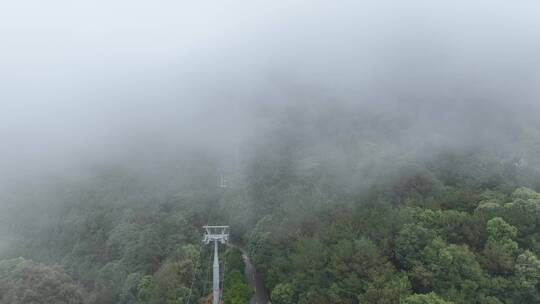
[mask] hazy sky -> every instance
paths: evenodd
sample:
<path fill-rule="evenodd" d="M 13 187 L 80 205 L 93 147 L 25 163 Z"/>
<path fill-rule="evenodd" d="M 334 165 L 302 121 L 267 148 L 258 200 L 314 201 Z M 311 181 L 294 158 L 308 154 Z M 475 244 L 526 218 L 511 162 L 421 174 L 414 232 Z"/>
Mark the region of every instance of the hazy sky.
<path fill-rule="evenodd" d="M 100 159 L 122 154 L 132 141 L 145 142 L 189 139 L 208 143 L 221 142 L 225 138 L 240 137 L 261 119 L 251 113 L 255 105 L 270 104 L 279 108 L 295 102 L 298 95 L 290 94 L 296 87 L 309 92 L 306 96 L 324 95 L 338 102 L 385 109 L 417 117 L 420 125 L 429 126 L 434 120 L 428 119 L 435 113 L 455 125 L 463 115 L 482 117 L 493 115 L 488 109 L 495 105 L 502 106 L 507 116 L 537 113 L 540 94 L 540 3 L 534 0 L 500 1 L 317 1 L 239 1 L 139 1 L 59 1 L 20 0 L 0 2 L 0 165 L 5 173 L 28 167 L 46 167 L 93 158 Z"/>

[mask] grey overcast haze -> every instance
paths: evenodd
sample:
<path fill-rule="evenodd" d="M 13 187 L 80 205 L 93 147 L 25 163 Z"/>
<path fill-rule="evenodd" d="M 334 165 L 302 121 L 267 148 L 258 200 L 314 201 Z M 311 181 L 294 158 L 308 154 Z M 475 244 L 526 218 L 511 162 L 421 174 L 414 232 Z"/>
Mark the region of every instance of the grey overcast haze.
<path fill-rule="evenodd" d="M 501 104 L 509 113 L 530 114 L 538 109 L 540 90 L 540 6 L 536 1 L 159 1 L 26 1 L 3 1 L 0 5 L 0 33 L 2 40 L 0 63 L 0 138 L 2 145 L 1 166 L 49 165 L 51 161 L 70 162 L 88 154 L 106 155 L 131 139 L 143 142 L 151 137 L 181 138 L 186 136 L 203 141 L 211 141 L 237 135 L 254 122 L 253 106 L 262 103 L 293 103 L 295 96 L 288 96 L 293 87 L 301 88 L 311 95 L 321 94 L 338 102 L 394 108 L 406 115 L 419 115 L 418 121 L 430 120 L 426 112 L 435 111 L 444 116 L 450 112 L 466 113 L 488 111 L 482 119 L 489 120 L 489 108 Z"/>
<path fill-rule="evenodd" d="M 0 304 L 270 304 L 465 304 L 540 304 L 540 0 L 0 0 Z"/>
<path fill-rule="evenodd" d="M 538 125 L 540 111 L 540 3 L 536 1 L 415 1 L 258 1 L 225 0 L 221 1 L 102 1 L 55 1 L 20 0 L 0 2 L 0 178 L 5 198 L 14 184 L 31 181 L 38 184 L 54 178 L 82 174 L 90 168 L 129 160 L 170 159 L 184 149 L 191 148 L 233 155 L 239 144 L 251 138 L 260 138 L 284 117 L 295 119 L 295 111 L 317 119 L 335 110 L 366 115 L 403 125 L 388 155 L 399 155 L 416 147 L 438 143 L 455 147 L 487 140 L 505 144 L 514 139 L 512 128 L 525 124 Z M 341 152 L 321 141 L 321 156 Z"/>

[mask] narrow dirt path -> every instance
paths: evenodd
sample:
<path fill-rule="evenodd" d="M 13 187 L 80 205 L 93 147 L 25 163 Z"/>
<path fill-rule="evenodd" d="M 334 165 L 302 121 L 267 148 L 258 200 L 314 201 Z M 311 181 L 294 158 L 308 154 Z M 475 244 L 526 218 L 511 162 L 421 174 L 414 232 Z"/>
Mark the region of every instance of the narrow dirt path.
<path fill-rule="evenodd" d="M 251 262 L 245 250 L 242 248 L 232 244 L 228 244 L 232 247 L 236 248 L 242 252 L 242 257 L 244 261 L 245 265 L 245 269 L 244 273 L 249 287 L 254 291 L 253 295 L 249 303 L 252 304 L 266 304 L 271 303 L 269 300 L 267 291 L 263 281 L 261 277 L 257 273 L 255 268 Z"/>

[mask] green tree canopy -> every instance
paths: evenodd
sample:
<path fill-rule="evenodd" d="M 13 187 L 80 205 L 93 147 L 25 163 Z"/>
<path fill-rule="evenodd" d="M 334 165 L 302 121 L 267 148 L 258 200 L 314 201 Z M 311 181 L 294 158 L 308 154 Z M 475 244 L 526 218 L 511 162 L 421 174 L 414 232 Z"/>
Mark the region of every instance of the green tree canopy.
<path fill-rule="evenodd" d="M 50 267 L 45 265 L 21 258 L 5 260 L 0 261 L 0 303 L 5 304 L 48 304 L 52 303 L 59 304 L 82 304 L 83 302 L 81 294 L 77 286 L 68 275 L 58 268 Z"/>
<path fill-rule="evenodd" d="M 400 303 L 405 304 L 453 304 L 453 302 L 446 301 L 442 299 L 437 295 L 434 293 L 431 293 L 427 294 L 416 294 L 409 296 Z"/>

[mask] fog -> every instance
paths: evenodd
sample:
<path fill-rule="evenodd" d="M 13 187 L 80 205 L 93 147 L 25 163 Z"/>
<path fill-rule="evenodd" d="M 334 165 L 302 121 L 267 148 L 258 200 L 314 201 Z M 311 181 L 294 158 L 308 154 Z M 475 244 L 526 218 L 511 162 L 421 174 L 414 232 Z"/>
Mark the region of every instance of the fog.
<path fill-rule="evenodd" d="M 383 151 L 391 158 L 411 149 L 426 157 L 425 145 L 439 144 L 452 147 L 461 147 L 487 140 L 500 144 L 516 139 L 516 129 L 538 126 L 540 87 L 540 4 L 535 1 L 125 1 L 4 1 L 0 6 L 0 84 L 0 180 L 7 191 L 15 181 L 39 183 L 51 177 L 70 177 L 82 174 L 93 167 L 131 160 L 135 163 L 178 161 L 175 156 L 185 150 L 207 151 L 229 157 L 245 142 L 259 142 L 284 121 L 304 120 L 325 122 L 342 119 L 331 115 L 338 113 L 368 121 L 376 118 L 379 123 L 399 127 L 391 149 Z M 339 158 L 340 152 L 320 130 L 314 129 L 314 138 L 319 138 L 319 155 L 329 152 Z"/>

